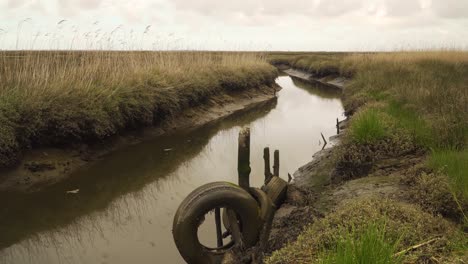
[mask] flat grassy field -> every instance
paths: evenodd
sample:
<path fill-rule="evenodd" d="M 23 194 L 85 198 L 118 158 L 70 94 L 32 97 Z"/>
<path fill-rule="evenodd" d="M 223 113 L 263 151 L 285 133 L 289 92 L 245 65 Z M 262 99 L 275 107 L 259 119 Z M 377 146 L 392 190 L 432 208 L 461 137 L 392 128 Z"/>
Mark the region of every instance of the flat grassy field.
<path fill-rule="evenodd" d="M 415 232 L 411 242 L 402 240 L 407 234 L 396 230 L 392 213 L 393 207 L 401 207 L 398 217 L 409 220 L 401 226 L 402 230 L 419 223 L 424 226 L 430 222 L 432 228 L 448 220 L 461 228 L 457 231 L 449 231 L 448 226 L 443 232 L 455 232 L 445 238 L 449 241 L 437 249 L 429 247 L 427 254 L 448 256 L 444 261 L 456 261 L 460 252 L 467 258 L 468 243 L 465 232 L 468 225 L 468 151 L 468 51 L 425 51 L 380 53 L 271 53 L 268 58 L 273 65 L 284 65 L 310 72 L 317 78 L 328 76 L 343 76 L 351 79 L 344 91 L 343 100 L 346 112 L 351 116 L 349 128 L 336 152 L 337 169 L 344 181 L 367 176 L 371 164 L 386 158 L 403 160 L 408 156 L 420 155 L 425 161 L 408 173 L 400 176 L 417 211 L 408 211 L 404 205 L 386 201 L 374 201 L 373 208 L 365 208 L 362 203 L 357 203 L 354 209 L 359 215 L 345 215 L 346 221 L 337 219 L 335 224 L 327 227 L 320 224 L 339 214 L 347 214 L 348 209 L 342 208 L 307 228 L 297 242 L 273 254 L 267 263 L 414 263 L 415 259 L 404 256 L 395 255 L 397 251 L 428 240 L 436 234 L 430 230 Z M 378 210 L 381 217 L 365 210 Z M 315 237 L 327 236 L 325 241 L 319 241 Z M 430 217 L 443 217 L 436 221 Z M 435 252 L 442 249 L 446 252 Z"/>
<path fill-rule="evenodd" d="M 169 52 L 65 51 L 20 51 L 16 52 L 0 52 L 0 167 L 11 166 L 18 162 L 23 151 L 27 149 L 45 146 L 59 146 L 100 140 L 119 133 L 125 130 L 154 125 L 188 107 L 199 105 L 214 95 L 225 92 L 235 92 L 267 85 L 272 85 L 277 75 L 276 69 L 269 64 L 261 54 L 252 53 L 204 52 Z"/>

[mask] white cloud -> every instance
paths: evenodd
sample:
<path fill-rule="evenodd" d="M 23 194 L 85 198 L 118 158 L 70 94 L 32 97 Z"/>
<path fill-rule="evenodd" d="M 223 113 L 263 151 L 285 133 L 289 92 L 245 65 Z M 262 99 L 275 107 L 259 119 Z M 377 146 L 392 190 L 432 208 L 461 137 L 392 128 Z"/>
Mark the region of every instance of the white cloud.
<path fill-rule="evenodd" d="M 414 15 L 418 13 L 422 10 L 421 2 L 418 0 L 384 0 L 384 6 L 386 13 L 386 15 L 396 17 L 405 17 Z"/>
<path fill-rule="evenodd" d="M 98 8 L 102 2 L 102 0 L 58 0 L 58 3 L 60 7 L 65 8 L 69 8 L 86 9 L 84 10 L 89 9 L 89 10 Z"/>
<path fill-rule="evenodd" d="M 466 0 L 432 0 L 432 4 L 431 6 L 435 13 L 442 17 L 446 18 L 450 18 L 454 19 L 459 18 L 468 18 L 468 1 Z"/>
<path fill-rule="evenodd" d="M 157 37 L 165 36 L 168 42 L 183 38 L 186 43 L 183 47 L 226 49 L 248 47 L 279 49 L 322 50 L 332 49 L 349 50 L 372 48 L 389 48 L 396 43 L 410 44 L 415 46 L 442 38 L 447 43 L 455 45 L 466 46 L 468 19 L 468 0 L 278 0 L 243 0 L 231 1 L 209 0 L 21 0 L 0 0 L 0 27 L 7 29 L 10 35 L 0 37 L 0 46 L 11 47 L 15 39 L 18 22 L 30 16 L 33 21 L 23 27 L 21 34 L 30 34 L 41 28 L 55 29 L 57 22 L 64 18 L 69 21 L 61 28 L 62 34 L 74 25 L 79 29 L 80 36 L 101 29 L 101 34 L 111 31 L 122 24 L 119 35 L 120 40 L 124 40 L 132 29 L 140 35 L 148 24 L 154 26 L 144 39 L 149 43 L 158 42 Z M 133 37 L 139 41 L 136 45 L 142 45 L 141 36 Z M 98 26 L 91 25 L 96 20 L 100 21 Z"/>
<path fill-rule="evenodd" d="M 27 1 L 23 0 L 8 0 L 7 5 L 8 8 L 15 8 L 20 7 Z"/>

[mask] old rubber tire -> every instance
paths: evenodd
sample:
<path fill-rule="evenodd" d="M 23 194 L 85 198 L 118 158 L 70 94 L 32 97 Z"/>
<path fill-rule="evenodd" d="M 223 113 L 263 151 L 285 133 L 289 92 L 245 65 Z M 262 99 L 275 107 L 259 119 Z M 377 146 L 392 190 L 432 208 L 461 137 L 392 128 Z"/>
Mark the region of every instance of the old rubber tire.
<path fill-rule="evenodd" d="M 268 195 L 263 191 L 257 188 L 250 188 L 249 192 L 253 196 L 260 208 L 259 217 L 260 215 L 260 224 L 259 228 L 261 228 L 269 215 L 270 215 L 271 211 L 273 211 L 275 206 Z M 227 210 L 223 210 L 222 218 L 223 224 L 226 230 L 230 230 L 230 227 L 227 215 Z"/>
<path fill-rule="evenodd" d="M 270 198 L 273 203 L 278 207 L 283 203 L 286 198 L 287 192 L 288 183 L 284 180 L 279 177 L 275 176 L 276 177 L 272 177 L 268 184 L 266 185 L 264 189 L 267 194 Z"/>
<path fill-rule="evenodd" d="M 244 245 L 248 247 L 254 246 L 258 240 L 260 220 L 259 213 L 259 208 L 256 201 L 249 193 L 238 186 L 227 182 L 215 182 L 204 185 L 198 188 L 188 195 L 186 199 L 180 205 L 175 215 L 173 223 L 173 237 L 179 252 L 187 263 L 193 264 L 204 263 L 202 264 L 216 263 L 224 254 L 228 249 L 214 251 L 202 245 L 198 238 L 197 231 L 205 214 L 217 207 L 222 208 L 228 208 L 234 211 L 237 215 L 240 221 L 241 229 Z"/>

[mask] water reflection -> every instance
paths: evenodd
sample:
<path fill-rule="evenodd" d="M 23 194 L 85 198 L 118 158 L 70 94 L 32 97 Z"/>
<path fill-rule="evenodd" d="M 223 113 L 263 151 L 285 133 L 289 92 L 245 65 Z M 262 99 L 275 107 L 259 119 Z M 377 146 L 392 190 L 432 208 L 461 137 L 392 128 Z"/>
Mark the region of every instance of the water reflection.
<path fill-rule="evenodd" d="M 0 194 L 0 199 L 10 202 L 3 206 L 0 212 L 0 232 L 2 236 L 0 240 L 0 248 L 6 247 L 35 232 L 68 224 L 79 216 L 88 214 L 89 212 L 107 209 L 109 205 L 115 198 L 128 193 L 143 199 L 146 195 L 136 192 L 150 182 L 157 181 L 155 185 L 155 191 L 161 188 L 166 188 L 165 184 L 170 183 L 175 190 L 179 183 L 176 178 L 169 182 L 162 180 L 170 175 L 173 171 L 198 154 L 214 134 L 221 130 L 228 129 L 234 126 L 247 124 L 265 115 L 278 104 L 276 98 L 246 112 L 242 111 L 220 121 L 211 123 L 199 129 L 163 136 L 140 145 L 130 147 L 112 154 L 99 163 L 76 173 L 68 180 L 48 188 L 40 192 L 30 194 L 4 193 Z M 67 190 L 77 189 L 81 189 L 78 195 L 65 194 Z"/>
<path fill-rule="evenodd" d="M 284 88 L 279 94 L 279 99 L 270 101 L 260 106 L 197 129 L 160 137 L 152 141 L 127 148 L 108 156 L 100 162 L 78 172 L 68 180 L 50 187 L 39 193 L 27 194 L 1 193 L 0 199 L 9 202 L 0 209 L 0 262 L 27 263 L 182 263 L 172 240 L 172 217 L 180 202 L 190 191 L 207 182 L 223 180 L 236 182 L 237 133 L 242 125 L 250 125 L 252 133 L 252 185 L 260 186 L 262 179 L 263 162 L 262 155 L 263 147 L 268 146 L 281 151 L 281 175 L 285 176 L 287 172 L 293 173 L 298 167 L 309 161 L 312 154 L 321 148 L 318 144 L 321 131 L 328 137 L 334 134 L 334 121 L 343 111 L 338 92 L 332 93 L 323 88 L 286 77 L 280 77 L 277 82 Z M 81 189 L 77 195 L 64 194 L 68 190 Z"/>
<path fill-rule="evenodd" d="M 295 86 L 303 89 L 312 95 L 318 96 L 323 99 L 332 99 L 332 100 L 340 97 L 341 95 L 341 89 L 338 88 L 333 86 L 328 86 L 322 85 L 319 83 L 311 83 L 296 77 L 291 77 L 292 81 Z"/>

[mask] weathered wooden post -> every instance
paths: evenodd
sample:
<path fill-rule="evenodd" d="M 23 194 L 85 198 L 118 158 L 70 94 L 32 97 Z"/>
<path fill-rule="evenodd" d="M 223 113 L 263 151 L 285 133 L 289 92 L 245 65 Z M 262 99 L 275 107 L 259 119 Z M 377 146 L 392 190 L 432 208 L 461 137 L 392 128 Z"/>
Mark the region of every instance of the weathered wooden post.
<path fill-rule="evenodd" d="M 279 178 L 279 150 L 275 150 L 274 154 L 274 158 L 273 173 L 274 176 L 278 176 Z"/>
<path fill-rule="evenodd" d="M 250 187 L 249 176 L 251 171 L 250 164 L 250 128 L 247 127 L 240 130 L 238 144 L 238 176 L 239 186 L 248 191 Z"/>
<path fill-rule="evenodd" d="M 268 147 L 267 147 L 265 148 L 264 149 L 264 156 L 263 154 L 264 162 L 264 174 L 265 178 L 264 183 L 266 186 L 271 179 L 272 175 L 270 168 L 270 151 Z"/>
<path fill-rule="evenodd" d="M 340 134 L 339 120 L 337 117 L 336 122 L 337 134 Z"/>

